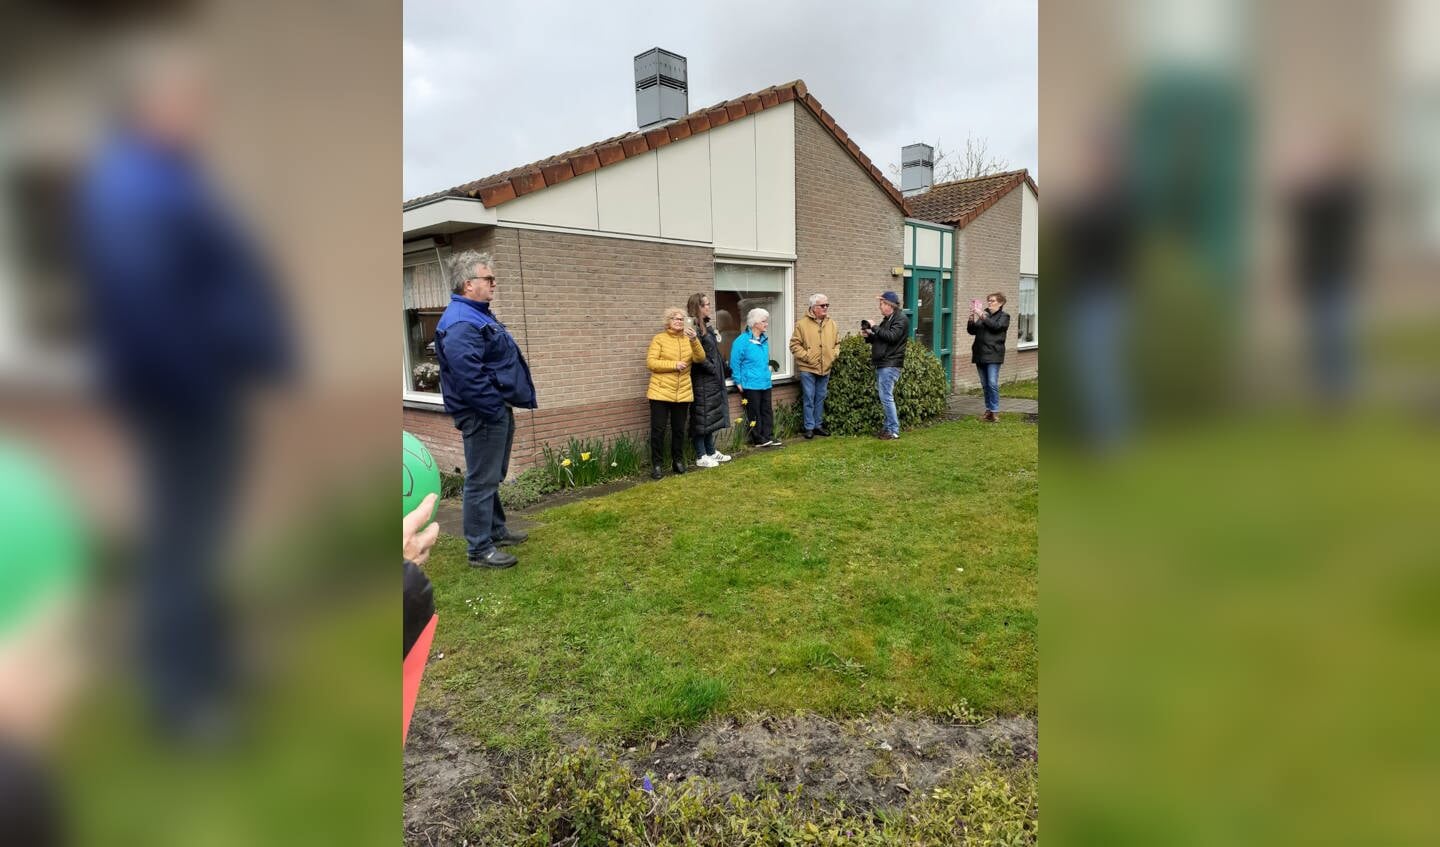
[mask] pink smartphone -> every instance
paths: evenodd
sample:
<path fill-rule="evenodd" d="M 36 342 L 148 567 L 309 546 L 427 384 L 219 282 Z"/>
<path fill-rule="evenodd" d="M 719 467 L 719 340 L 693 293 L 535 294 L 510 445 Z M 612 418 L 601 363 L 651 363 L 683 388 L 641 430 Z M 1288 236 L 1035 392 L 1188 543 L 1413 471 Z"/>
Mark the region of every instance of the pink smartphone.
<path fill-rule="evenodd" d="M 971 307 L 973 312 L 983 312 L 983 302 L 979 299 L 972 299 L 971 303 Z"/>

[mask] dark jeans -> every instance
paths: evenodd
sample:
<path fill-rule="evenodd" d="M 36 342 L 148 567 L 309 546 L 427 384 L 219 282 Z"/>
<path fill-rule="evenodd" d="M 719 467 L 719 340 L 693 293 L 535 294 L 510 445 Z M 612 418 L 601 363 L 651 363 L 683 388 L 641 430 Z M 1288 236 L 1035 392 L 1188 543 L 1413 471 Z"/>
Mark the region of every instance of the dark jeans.
<path fill-rule="evenodd" d="M 992 412 L 999 412 L 999 395 L 998 388 L 999 374 L 1001 367 L 1001 363 L 975 363 L 980 378 L 986 410 Z"/>
<path fill-rule="evenodd" d="M 742 395 L 746 401 L 745 407 L 750 443 L 758 445 L 774 439 L 773 428 L 772 389 L 757 390 L 745 389 Z M 750 426 L 752 421 L 755 426 Z"/>
<path fill-rule="evenodd" d="M 663 461 L 667 420 L 671 443 L 671 456 L 673 462 L 684 462 L 684 443 L 689 404 L 655 400 L 649 400 L 650 409 L 650 452 L 652 465 L 663 465 Z"/>
<path fill-rule="evenodd" d="M 692 441 L 695 447 L 697 459 L 702 456 L 707 456 L 716 453 L 716 436 L 714 431 L 703 436 L 692 436 Z"/>
<path fill-rule="evenodd" d="M 466 474 L 462 497 L 463 527 L 470 558 L 480 557 L 495 548 L 495 539 L 506 535 L 506 518 L 498 494 L 498 487 L 507 475 L 515 428 L 513 410 L 508 408 L 500 419 L 487 421 L 478 414 L 466 413 L 455 416 L 455 425 L 462 433 L 466 463 Z"/>
<path fill-rule="evenodd" d="M 143 410 L 127 418 L 143 467 L 145 513 L 138 571 L 142 618 L 139 629 L 145 679 L 154 715 L 163 728 L 184 733 L 188 723 L 219 707 L 233 694 L 234 652 L 232 628 L 223 595 L 221 575 L 229 526 L 248 452 L 246 434 L 239 411 L 157 413 Z"/>

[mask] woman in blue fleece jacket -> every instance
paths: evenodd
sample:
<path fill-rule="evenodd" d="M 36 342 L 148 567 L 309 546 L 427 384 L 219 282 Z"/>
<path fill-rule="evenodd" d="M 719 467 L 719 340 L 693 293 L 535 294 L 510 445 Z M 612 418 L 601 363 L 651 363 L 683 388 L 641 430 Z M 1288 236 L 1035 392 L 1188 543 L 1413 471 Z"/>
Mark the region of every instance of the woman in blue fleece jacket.
<path fill-rule="evenodd" d="M 773 437 L 772 380 L 769 364 L 768 311 L 757 308 L 749 312 L 746 319 L 748 331 L 733 341 L 730 358 L 732 376 L 742 395 L 750 441 L 754 445 L 764 447 L 779 447 L 782 443 Z"/>

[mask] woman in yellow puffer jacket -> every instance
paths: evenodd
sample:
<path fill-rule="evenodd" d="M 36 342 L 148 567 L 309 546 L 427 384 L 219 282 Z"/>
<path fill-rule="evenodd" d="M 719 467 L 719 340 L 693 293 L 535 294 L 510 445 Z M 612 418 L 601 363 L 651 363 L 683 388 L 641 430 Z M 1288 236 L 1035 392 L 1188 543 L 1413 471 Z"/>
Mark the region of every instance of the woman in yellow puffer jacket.
<path fill-rule="evenodd" d="M 685 473 L 684 450 L 685 428 L 689 405 L 693 399 L 692 382 L 688 371 L 692 363 L 705 361 L 705 354 L 694 329 L 686 325 L 684 309 L 670 307 L 665 314 L 665 330 L 652 337 L 647 354 L 647 367 L 651 374 L 647 395 L 651 409 L 650 449 L 652 464 L 652 479 L 662 478 L 662 460 L 667 420 L 671 438 L 672 470 L 679 475 Z"/>

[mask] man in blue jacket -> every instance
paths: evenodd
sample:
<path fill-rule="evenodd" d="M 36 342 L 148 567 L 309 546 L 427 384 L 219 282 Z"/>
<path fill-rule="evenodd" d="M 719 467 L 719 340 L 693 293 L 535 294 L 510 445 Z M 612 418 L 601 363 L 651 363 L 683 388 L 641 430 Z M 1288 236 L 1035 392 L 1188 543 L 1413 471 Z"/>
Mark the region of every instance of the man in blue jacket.
<path fill-rule="evenodd" d="M 255 390 L 285 382 L 296 369 L 295 341 L 278 282 L 263 255 L 207 173 L 201 142 L 207 129 L 208 86 L 198 58 L 168 50 L 129 81 L 120 123 L 98 150 L 79 183 L 74 205 L 78 268 L 105 397 L 127 429 L 142 472 L 138 495 L 146 502 L 136 568 L 142 617 L 138 629 L 147 687 L 158 728 L 174 741 L 207 744 L 223 739 L 235 719 L 236 663 L 223 580 L 229 526 L 249 461 L 250 409 Z"/>
<path fill-rule="evenodd" d="M 529 368 L 516 342 L 490 310 L 497 286 L 492 255 L 469 250 L 453 255 L 447 263 L 452 299 L 437 325 L 435 346 L 439 365 L 444 405 L 462 434 L 467 468 L 462 500 L 464 529 L 471 567 L 508 568 L 517 563 L 516 557 L 498 548 L 526 541 L 527 533 L 508 529 L 497 489 L 507 475 L 515 428 L 513 407 L 536 409 L 535 391 Z"/>

